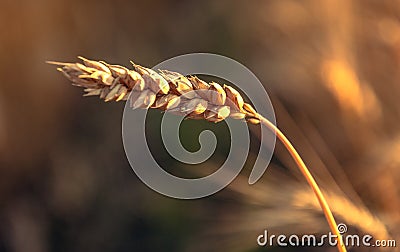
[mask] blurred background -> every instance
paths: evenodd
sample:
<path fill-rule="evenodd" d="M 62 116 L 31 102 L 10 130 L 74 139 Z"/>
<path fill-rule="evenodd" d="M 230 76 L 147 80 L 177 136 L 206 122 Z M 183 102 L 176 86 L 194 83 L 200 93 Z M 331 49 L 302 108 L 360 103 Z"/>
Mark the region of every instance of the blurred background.
<path fill-rule="evenodd" d="M 129 60 L 150 67 L 168 58 L 186 53 L 207 52 L 222 54 L 242 63 L 255 73 L 264 85 L 274 105 L 278 125 L 294 143 L 325 192 L 338 222 L 346 223 L 350 233 L 371 234 L 377 239 L 399 239 L 400 235 L 400 130 L 400 0 L 335 0 L 203 1 L 43 0 L 1 0 L 0 25 L 0 251 L 219 251 L 336 251 L 333 247 L 315 248 L 259 248 L 255 240 L 266 228 L 270 234 L 322 234 L 330 231 L 323 215 L 309 188 L 282 145 L 278 143 L 273 160 L 262 180 L 252 187 L 247 184 L 248 173 L 258 147 L 258 126 L 250 126 L 252 134 L 252 150 L 244 172 L 227 188 L 213 196 L 198 200 L 186 201 L 167 198 L 147 188 L 132 172 L 124 153 L 121 135 L 122 103 L 105 103 L 96 98 L 81 98 L 82 90 L 75 88 L 51 66 L 43 63 L 47 60 L 75 62 L 78 55 L 128 66 Z M 195 121 L 183 125 L 184 144 L 190 148 L 198 149 L 198 131 L 202 128 L 214 128 L 224 136 L 224 127 L 205 122 Z M 228 147 L 223 144 L 203 169 L 215 170 L 221 163 Z M 190 168 L 173 165 L 160 153 L 159 159 L 170 170 L 182 170 L 191 173 Z M 376 251 L 376 248 L 350 248 L 349 251 Z M 154 116 L 161 116 L 160 112 L 154 110 Z M 396 251 L 393 247 L 382 251 Z"/>

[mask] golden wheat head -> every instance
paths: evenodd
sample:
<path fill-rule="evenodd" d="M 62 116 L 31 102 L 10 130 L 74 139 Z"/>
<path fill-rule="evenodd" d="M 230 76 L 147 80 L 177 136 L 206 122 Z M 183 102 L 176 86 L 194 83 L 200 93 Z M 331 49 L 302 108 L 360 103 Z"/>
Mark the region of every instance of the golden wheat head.
<path fill-rule="evenodd" d="M 251 105 L 245 102 L 239 92 L 231 86 L 218 84 L 214 82 L 208 83 L 195 76 L 185 76 L 179 73 L 166 70 L 155 71 L 133 63 L 133 69 L 128 69 L 119 65 L 112 65 L 102 61 L 89 60 L 79 56 L 83 63 L 73 63 L 47 62 L 59 66 L 58 70 L 64 74 L 75 86 L 83 87 L 85 92 L 84 96 L 99 96 L 107 102 L 112 101 L 130 100 L 130 104 L 132 108 L 155 108 L 178 114 L 183 115 L 191 119 L 204 119 L 213 122 L 218 122 L 223 120 L 228 117 L 236 119 L 245 119 L 250 122 L 256 124 L 260 122 L 256 117 L 255 111 Z"/>
<path fill-rule="evenodd" d="M 133 70 L 117 65 L 112 65 L 102 61 L 94 61 L 79 57 L 83 63 L 71 63 L 47 62 L 59 66 L 58 70 L 64 74 L 74 85 L 85 88 L 85 96 L 95 95 L 106 101 L 117 101 L 130 99 L 130 107 L 135 108 L 155 108 L 181 115 L 191 119 L 203 119 L 213 122 L 218 122 L 230 117 L 236 119 L 244 119 L 253 124 L 261 123 L 273 131 L 287 149 L 314 192 L 324 213 L 331 230 L 336 236 L 338 241 L 337 246 L 339 251 L 345 252 L 346 248 L 340 242 L 341 235 L 337 228 L 336 222 L 322 192 L 298 153 L 283 133 L 271 122 L 256 112 L 250 104 L 246 103 L 238 91 L 231 86 L 218 84 L 214 82 L 208 83 L 195 76 L 185 76 L 179 73 L 165 70 L 156 71 L 133 63 Z"/>

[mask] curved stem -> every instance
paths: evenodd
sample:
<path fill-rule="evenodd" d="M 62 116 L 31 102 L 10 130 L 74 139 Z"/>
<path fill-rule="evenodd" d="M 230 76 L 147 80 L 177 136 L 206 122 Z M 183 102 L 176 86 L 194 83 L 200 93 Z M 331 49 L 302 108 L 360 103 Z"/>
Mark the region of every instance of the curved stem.
<path fill-rule="evenodd" d="M 284 145 L 296 163 L 303 175 L 314 192 L 315 196 L 316 196 L 323 211 L 326 219 L 328 223 L 333 234 L 336 235 L 337 247 L 340 252 L 346 252 L 346 249 L 342 242 L 341 234 L 339 233 L 336 222 L 328 204 L 319 187 L 301 157 L 286 136 L 272 123 L 268 120 L 256 112 L 255 117 L 259 119 L 262 123 L 264 125 L 274 132 L 278 138 Z"/>

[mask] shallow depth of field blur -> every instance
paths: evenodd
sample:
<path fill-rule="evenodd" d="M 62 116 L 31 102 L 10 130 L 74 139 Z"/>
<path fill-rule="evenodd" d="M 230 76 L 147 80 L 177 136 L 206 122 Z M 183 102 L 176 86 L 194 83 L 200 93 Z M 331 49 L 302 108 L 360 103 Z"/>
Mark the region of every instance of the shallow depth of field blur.
<path fill-rule="evenodd" d="M 95 97 L 83 98 L 81 89 L 72 86 L 53 66 L 45 64 L 46 59 L 74 62 L 79 55 L 129 67 L 129 60 L 150 67 L 168 58 L 186 53 L 207 52 L 222 54 L 241 62 L 256 74 L 267 90 L 274 106 L 278 125 L 294 143 L 324 191 L 338 221 L 347 224 L 351 234 L 371 234 L 377 239 L 396 239 L 400 244 L 400 100 L 400 2 L 385 0 L 344 0 L 196 1 L 154 1 L 2 0 L 0 15 L 0 251 L 32 252 L 63 251 L 289 251 L 335 251 L 335 247 L 313 248 L 259 248 L 255 240 L 266 228 L 270 234 L 324 234 L 330 230 L 310 189 L 281 144 L 277 144 L 273 160 L 261 181 L 251 187 L 246 183 L 258 145 L 258 126 L 250 126 L 252 134 L 252 151 L 244 171 L 230 186 L 217 194 L 200 200 L 186 201 L 167 198 L 147 188 L 134 174 L 125 156 L 121 136 L 121 122 L 123 103 L 105 103 Z M 199 127 L 215 127 L 206 122 L 194 121 L 182 129 L 186 145 L 196 150 L 198 134 L 192 134 Z M 222 141 L 215 158 L 206 163 L 202 172 L 218 168 L 229 145 Z M 160 162 L 166 165 L 166 170 L 194 174 L 200 171 L 173 165 L 161 155 Z M 363 247 L 350 251 L 377 251 Z M 153 139 L 152 145 L 157 147 L 159 140 Z M 396 251 L 391 247 L 382 251 Z M 154 110 L 156 117 L 162 114 Z"/>

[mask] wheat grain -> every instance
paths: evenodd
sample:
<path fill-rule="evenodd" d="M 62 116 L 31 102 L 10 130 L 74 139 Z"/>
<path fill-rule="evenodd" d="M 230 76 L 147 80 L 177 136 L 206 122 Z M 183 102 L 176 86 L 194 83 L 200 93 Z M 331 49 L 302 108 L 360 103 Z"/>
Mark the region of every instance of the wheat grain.
<path fill-rule="evenodd" d="M 250 104 L 244 103 L 242 96 L 233 88 L 227 85 L 222 86 L 216 82 L 207 83 L 194 76 L 187 77 L 175 72 L 162 70 L 157 73 L 151 69 L 140 66 L 132 62 L 134 69 L 131 70 L 119 65 L 112 65 L 102 61 L 94 61 L 79 57 L 83 62 L 83 64 L 77 63 L 48 62 L 60 66 L 58 70 L 62 72 L 75 86 L 83 87 L 85 92 L 84 96 L 98 96 L 106 101 L 117 101 L 130 99 L 130 105 L 134 108 L 156 108 L 185 116 L 191 119 L 204 119 L 213 122 L 218 122 L 230 117 L 237 119 L 245 119 L 253 123 L 259 123 L 259 120 L 254 115 L 255 111 Z"/>
<path fill-rule="evenodd" d="M 112 101 L 130 100 L 131 108 L 155 108 L 182 115 L 191 119 L 204 119 L 211 122 L 218 122 L 230 117 L 237 119 L 244 119 L 253 124 L 261 123 L 273 131 L 280 141 L 284 144 L 313 191 L 324 213 L 331 230 L 336 236 L 338 250 L 342 252 L 347 251 L 341 240 L 341 235 L 338 230 L 336 222 L 327 202 L 315 180 L 309 171 L 301 157 L 288 139 L 275 125 L 258 113 L 249 103 L 245 103 L 243 98 L 238 91 L 227 85 L 222 86 L 216 82 L 207 83 L 195 76 L 185 76 L 179 73 L 165 70 L 156 71 L 136 64 L 132 62 L 133 71 L 122 66 L 109 64 L 103 61 L 93 61 L 79 56 L 83 63 L 65 63 L 49 61 L 48 63 L 59 66 L 58 70 L 64 74 L 74 85 L 85 88 L 85 96 L 99 96 L 107 102 Z"/>

